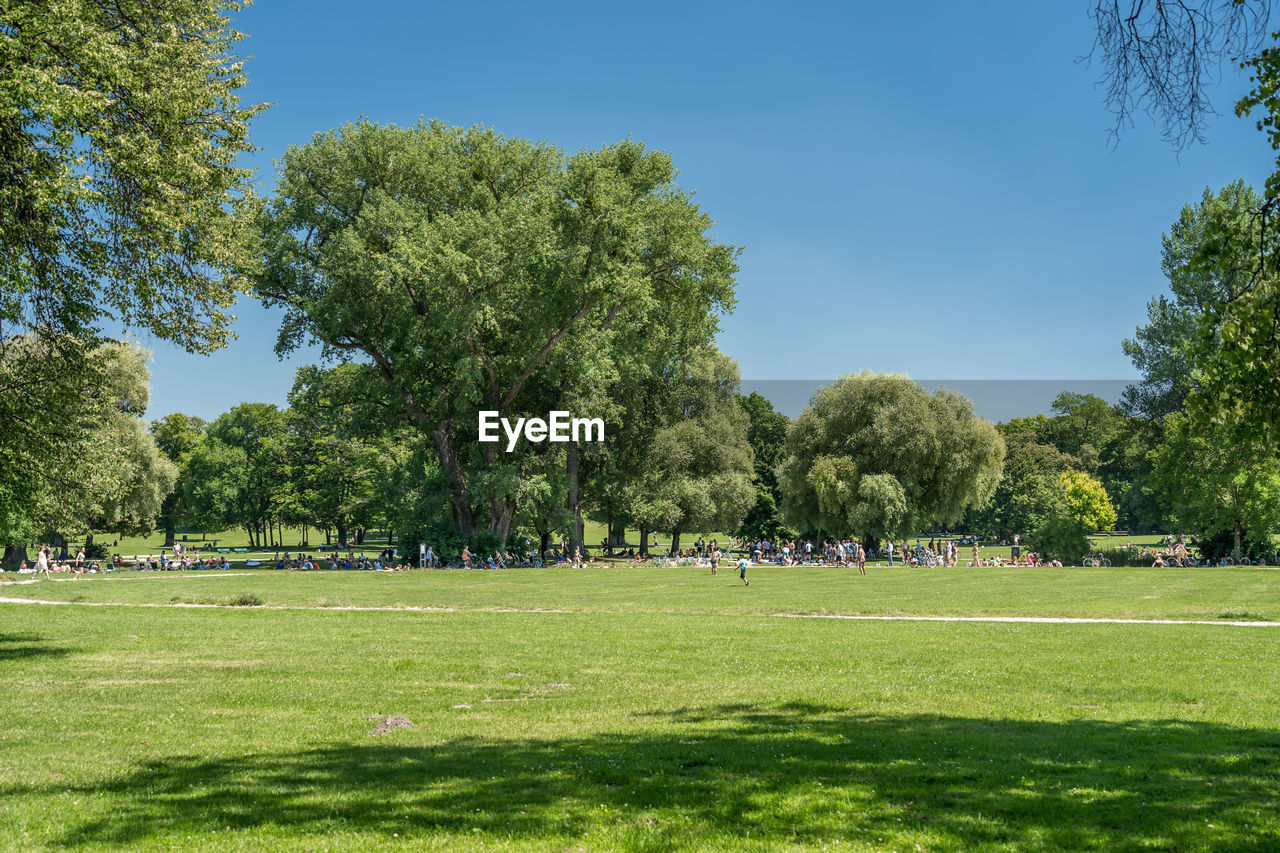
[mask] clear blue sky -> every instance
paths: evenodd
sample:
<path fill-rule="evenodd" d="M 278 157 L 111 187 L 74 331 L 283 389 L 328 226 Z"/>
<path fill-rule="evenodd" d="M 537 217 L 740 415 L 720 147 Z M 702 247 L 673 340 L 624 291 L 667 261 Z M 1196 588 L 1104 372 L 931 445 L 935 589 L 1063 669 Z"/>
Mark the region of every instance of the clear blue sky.
<path fill-rule="evenodd" d="M 1086 1 L 979 3 L 558 3 L 273 2 L 261 0 L 236 22 L 247 33 L 248 100 L 275 102 L 254 124 L 263 192 L 274 187 L 275 162 L 289 146 L 362 115 L 380 122 L 410 124 L 420 116 L 558 143 L 571 152 L 630 136 L 673 153 L 682 183 L 717 221 L 716 238 L 742 247 L 737 311 L 723 321 L 719 347 L 738 360 L 746 379 L 826 378 L 865 368 L 931 379 L 1122 379 L 1134 373 L 1119 344 L 1145 318 L 1145 302 L 1165 286 L 1159 267 L 1160 238 L 1185 202 L 1240 177 L 1260 186 L 1273 156 L 1252 122 L 1230 112 L 1246 81 L 1227 68 L 1208 144 L 1175 153 L 1144 120 L 1112 150 L 1106 136 L 1111 119 L 1094 84 L 1100 72 L 1073 61 L 1093 43 Z M 300 359 L 279 363 L 272 352 L 278 316 L 242 299 L 235 343 L 211 357 L 195 357 L 143 338 L 155 350 L 151 417 L 180 410 L 210 418 L 246 399 L 283 403 Z"/>

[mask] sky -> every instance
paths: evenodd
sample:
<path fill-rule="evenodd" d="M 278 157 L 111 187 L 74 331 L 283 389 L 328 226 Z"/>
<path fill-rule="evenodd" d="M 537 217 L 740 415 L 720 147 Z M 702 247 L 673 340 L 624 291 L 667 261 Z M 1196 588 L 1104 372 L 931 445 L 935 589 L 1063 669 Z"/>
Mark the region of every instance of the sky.
<path fill-rule="evenodd" d="M 1240 177 L 1260 187 L 1275 157 L 1252 120 L 1235 118 L 1231 106 L 1248 81 L 1228 67 L 1213 94 L 1221 116 L 1210 124 L 1207 144 L 1175 151 L 1145 118 L 1111 145 L 1112 118 L 1096 85 L 1101 68 L 1076 61 L 1094 41 L 1087 1 L 952 3 L 562 3 L 260 2 L 236 16 L 249 80 L 244 100 L 274 104 L 252 126 L 259 152 L 247 158 L 266 194 L 274 188 L 276 162 L 289 147 L 358 117 L 405 126 L 424 116 L 463 126 L 482 124 L 509 135 L 553 142 L 570 153 L 630 137 L 673 154 L 681 184 L 716 222 L 714 239 L 741 247 L 736 311 L 722 320 L 718 346 L 739 362 L 744 380 L 824 379 L 868 368 L 932 380 L 1116 380 L 1136 375 L 1120 344 L 1145 318 L 1146 302 L 1167 287 L 1159 266 L 1161 237 L 1185 204 Z M 280 316 L 243 297 L 236 310 L 238 339 L 213 356 L 194 356 L 139 334 L 154 351 L 151 418 L 179 410 L 210 419 L 244 400 L 284 404 L 297 366 L 317 360 L 315 348 L 280 362 L 272 351 Z"/>

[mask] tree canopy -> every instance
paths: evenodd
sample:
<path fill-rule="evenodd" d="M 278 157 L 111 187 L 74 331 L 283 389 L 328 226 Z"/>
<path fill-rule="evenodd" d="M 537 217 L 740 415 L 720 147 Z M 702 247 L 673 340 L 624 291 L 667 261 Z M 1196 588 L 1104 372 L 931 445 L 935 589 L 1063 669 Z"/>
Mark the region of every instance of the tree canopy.
<path fill-rule="evenodd" d="M 235 165 L 236 156 L 251 149 L 247 126 L 261 106 L 242 106 L 236 94 L 246 79 L 234 49 L 243 36 L 230 26 L 230 15 L 245 5 L 237 0 L 87 0 L 72 3 L 38 0 L 0 5 L 0 269 L 5 285 L 0 311 L 4 334 L 25 328 L 80 335 L 92 332 L 103 315 L 146 329 L 191 351 L 203 351 L 223 345 L 229 333 L 229 315 L 247 246 L 235 207 L 250 192 L 249 173 Z"/>
<path fill-rule="evenodd" d="M 881 538 L 907 535 L 929 522 L 956 523 L 968 508 L 982 505 L 991 495 L 999 481 L 1005 454 L 1004 442 L 992 425 L 974 415 L 970 400 L 954 392 L 940 390 L 931 394 L 905 376 L 865 374 L 848 375 L 818 390 L 787 433 L 787 457 L 778 471 L 784 494 L 784 514 L 791 525 L 801 530 Z"/>
<path fill-rule="evenodd" d="M 676 184 L 671 157 L 629 140 L 567 157 L 556 148 L 478 128 L 464 129 L 428 121 L 405 129 L 362 122 L 319 135 L 284 155 L 275 197 L 259 212 L 264 254 L 254 287 L 266 303 L 287 308 L 278 348 L 287 351 L 311 335 L 323 342 L 327 355 L 368 358 L 419 429 L 431 436 L 443 476 L 450 482 L 452 515 L 464 536 L 484 529 L 504 541 L 515 516 L 521 458 L 474 441 L 479 409 L 545 414 L 549 400 L 598 400 L 598 389 L 612 380 L 638 340 L 667 348 L 676 362 L 715 332 L 717 314 L 732 309 L 736 250 L 709 239 L 710 220 Z"/>

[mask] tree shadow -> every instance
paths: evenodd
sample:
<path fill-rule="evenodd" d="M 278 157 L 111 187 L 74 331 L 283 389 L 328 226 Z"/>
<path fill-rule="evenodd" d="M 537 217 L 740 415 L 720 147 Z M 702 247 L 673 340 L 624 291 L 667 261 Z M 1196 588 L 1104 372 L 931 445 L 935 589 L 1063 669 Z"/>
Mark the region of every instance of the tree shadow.
<path fill-rule="evenodd" d="M 0 634 L 0 663 L 11 660 L 21 660 L 40 657 L 60 657 L 69 654 L 71 650 L 65 647 L 51 644 L 45 638 L 30 634 Z"/>
<path fill-rule="evenodd" d="M 763 847 L 841 840 L 873 845 L 957 849 L 1004 847 L 1019 849 L 1277 849 L 1280 845 L 1280 732 L 1197 722 L 1017 721 L 918 715 L 871 716 L 818 705 L 794 704 L 765 709 L 740 704 L 644 714 L 672 734 L 624 734 L 538 740 L 460 739 L 428 747 L 382 742 L 212 759 L 182 755 L 145 763 L 118 780 L 72 790 L 112 795 L 109 815 L 66 825 L 62 845 L 133 845 L 164 831 L 190 833 L 270 827 L 294 835 L 341 831 L 404 839 L 448 832 L 478 842 L 593 839 L 612 847 L 667 849 L 744 839 Z M 13 785 L 0 793 L 4 798 L 41 796 L 68 790 L 62 783 L 55 790 Z"/>

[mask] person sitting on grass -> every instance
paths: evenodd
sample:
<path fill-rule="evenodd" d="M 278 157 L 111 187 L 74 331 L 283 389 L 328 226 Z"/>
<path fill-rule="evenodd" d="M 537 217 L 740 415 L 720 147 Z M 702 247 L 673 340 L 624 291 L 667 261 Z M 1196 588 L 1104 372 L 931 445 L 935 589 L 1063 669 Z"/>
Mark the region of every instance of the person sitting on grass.
<path fill-rule="evenodd" d="M 1154 561 L 1151 568 L 1163 567 L 1167 566 L 1163 558 L 1163 554 L 1157 553 Z"/>

